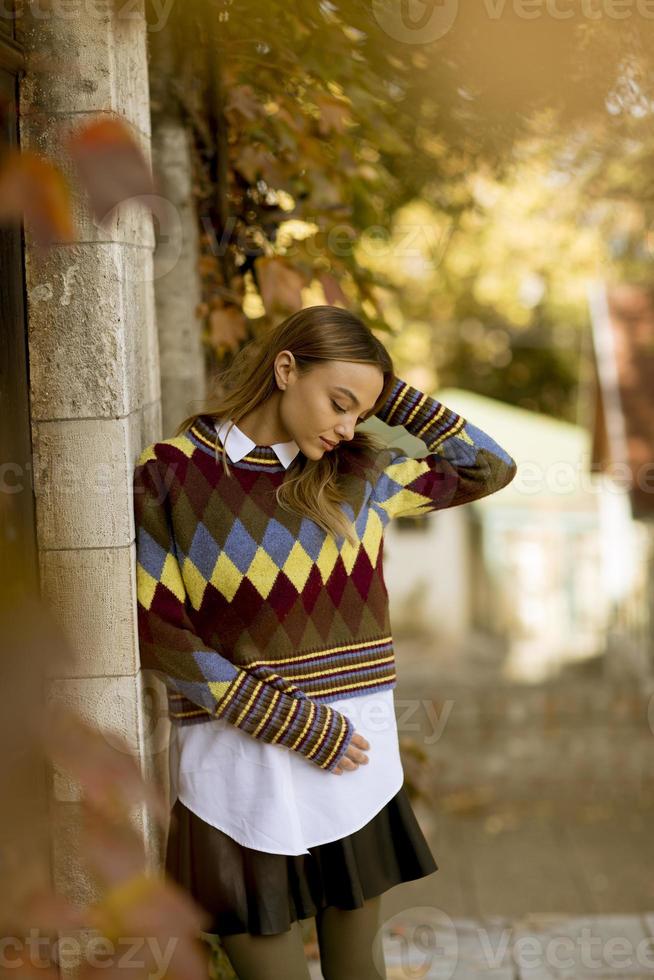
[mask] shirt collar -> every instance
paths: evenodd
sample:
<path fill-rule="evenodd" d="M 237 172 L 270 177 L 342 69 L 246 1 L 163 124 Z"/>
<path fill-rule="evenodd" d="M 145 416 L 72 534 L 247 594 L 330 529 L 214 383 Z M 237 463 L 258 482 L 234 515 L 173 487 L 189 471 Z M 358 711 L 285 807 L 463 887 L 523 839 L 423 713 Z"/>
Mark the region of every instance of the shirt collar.
<path fill-rule="evenodd" d="M 225 450 L 232 462 L 237 462 L 253 450 L 258 445 L 235 424 L 231 427 L 225 443 L 223 436 L 232 419 L 221 422 L 214 422 L 216 431 Z M 274 443 L 271 447 L 286 469 L 291 464 L 299 451 L 299 445 L 292 439 L 285 442 Z"/>

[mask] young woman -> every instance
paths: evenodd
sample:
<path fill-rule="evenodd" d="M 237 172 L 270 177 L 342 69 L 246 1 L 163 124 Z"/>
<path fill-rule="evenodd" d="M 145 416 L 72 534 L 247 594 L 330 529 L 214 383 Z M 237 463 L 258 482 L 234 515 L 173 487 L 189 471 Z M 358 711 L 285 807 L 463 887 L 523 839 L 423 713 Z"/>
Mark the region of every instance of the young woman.
<path fill-rule="evenodd" d="M 175 436 L 147 447 L 137 461 L 134 484 L 137 549 L 138 619 L 142 667 L 157 671 L 165 681 L 173 735 L 170 754 L 172 810 L 166 857 L 167 871 L 206 909 L 241 980 L 309 978 L 298 921 L 315 915 L 324 980 L 366 980 L 384 975 L 379 918 L 381 894 L 391 887 L 439 870 L 406 795 L 393 703 L 396 671 L 382 559 L 384 528 L 397 515 L 421 514 L 466 503 L 502 489 L 515 476 L 515 462 L 492 438 L 451 410 L 396 376 L 387 349 L 354 314 L 329 305 L 302 309 L 238 353 L 203 410 L 182 421 Z M 373 414 L 392 426 L 401 425 L 425 443 L 425 457 L 416 460 L 356 427 Z"/>

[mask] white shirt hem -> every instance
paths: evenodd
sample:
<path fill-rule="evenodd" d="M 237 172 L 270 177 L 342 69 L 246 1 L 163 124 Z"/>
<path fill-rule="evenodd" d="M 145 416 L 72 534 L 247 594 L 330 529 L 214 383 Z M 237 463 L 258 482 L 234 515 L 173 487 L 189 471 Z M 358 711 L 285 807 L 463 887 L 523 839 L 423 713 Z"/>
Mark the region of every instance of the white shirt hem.
<path fill-rule="evenodd" d="M 399 791 L 404 783 L 405 776 L 402 770 L 400 782 L 379 805 L 374 814 L 368 815 L 361 821 L 337 838 L 327 837 L 306 843 L 306 850 L 299 852 L 291 852 L 279 850 L 277 846 L 256 847 L 231 827 L 221 824 L 219 819 L 212 815 L 211 819 L 199 812 L 194 804 L 186 798 L 183 790 L 179 792 L 178 797 L 185 806 L 205 822 L 224 833 L 239 844 L 249 849 L 289 856 L 296 856 L 309 853 L 308 848 L 320 846 L 354 833 L 359 830 L 377 815 Z M 335 778 L 347 778 L 346 775 Z"/>

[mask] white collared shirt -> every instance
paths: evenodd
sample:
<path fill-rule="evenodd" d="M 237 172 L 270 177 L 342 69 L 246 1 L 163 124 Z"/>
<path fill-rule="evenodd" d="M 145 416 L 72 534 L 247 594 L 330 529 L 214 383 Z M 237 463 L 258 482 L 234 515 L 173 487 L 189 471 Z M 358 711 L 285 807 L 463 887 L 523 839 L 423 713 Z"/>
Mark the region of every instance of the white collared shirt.
<path fill-rule="evenodd" d="M 308 848 L 350 835 L 370 821 L 399 790 L 404 780 L 395 715 L 393 688 L 356 697 L 335 699 L 327 703 L 349 717 L 370 744 L 367 763 L 338 775 L 321 769 L 305 757 L 281 745 L 263 742 L 220 718 L 197 725 L 172 727 L 170 751 L 170 806 L 179 798 L 188 809 L 244 846 L 270 853 L 293 855 L 308 853 Z M 235 425 L 223 445 L 231 461 L 237 462 L 257 445 Z M 271 446 L 286 468 L 300 451 L 295 441 L 291 440 Z M 226 421 L 215 427 L 219 435 L 226 430 Z"/>
<path fill-rule="evenodd" d="M 227 420 L 215 426 L 218 435 L 229 458 L 234 462 L 238 462 L 258 445 L 235 424 L 224 441 L 223 435 L 227 430 L 231 420 Z M 292 439 L 288 441 L 270 445 L 286 469 L 289 466 L 299 451 L 299 445 Z"/>

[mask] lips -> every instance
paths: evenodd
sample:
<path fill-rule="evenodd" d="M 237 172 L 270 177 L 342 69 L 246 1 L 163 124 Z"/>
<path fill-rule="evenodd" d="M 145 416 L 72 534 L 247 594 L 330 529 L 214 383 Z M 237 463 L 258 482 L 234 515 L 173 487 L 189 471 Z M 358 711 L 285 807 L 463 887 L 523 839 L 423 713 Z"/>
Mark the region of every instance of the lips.
<path fill-rule="evenodd" d="M 323 437 L 320 437 L 323 442 L 330 448 L 334 448 L 337 444 L 331 442 Z"/>

